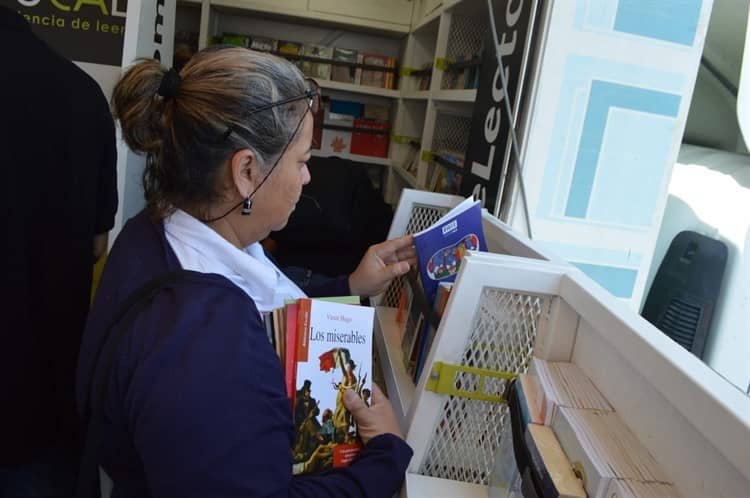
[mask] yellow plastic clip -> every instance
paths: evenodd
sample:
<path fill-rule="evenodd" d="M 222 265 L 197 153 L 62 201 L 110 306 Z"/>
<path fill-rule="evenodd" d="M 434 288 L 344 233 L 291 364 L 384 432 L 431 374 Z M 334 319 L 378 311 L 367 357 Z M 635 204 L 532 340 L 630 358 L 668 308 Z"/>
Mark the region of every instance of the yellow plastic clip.
<path fill-rule="evenodd" d="M 435 63 L 435 67 L 440 70 L 445 71 L 449 68 L 450 65 L 456 62 L 454 58 L 436 58 Z"/>
<path fill-rule="evenodd" d="M 408 145 L 413 142 L 420 142 L 421 138 L 420 137 L 416 137 L 404 135 L 399 135 L 391 132 L 391 137 L 394 142 L 400 144 L 404 145 Z"/>
<path fill-rule="evenodd" d="M 487 394 L 485 390 L 488 379 L 494 380 L 499 379 L 506 381 L 516 378 L 516 374 L 472 367 L 460 365 L 449 364 L 438 361 L 433 364 L 425 389 L 440 394 L 455 396 L 496 403 L 507 403 L 505 397 L 494 394 Z M 475 389 L 467 389 L 465 385 L 475 386 Z"/>
<path fill-rule="evenodd" d="M 428 150 L 424 150 L 422 153 L 421 157 L 422 161 L 427 162 L 433 162 L 434 152 Z"/>

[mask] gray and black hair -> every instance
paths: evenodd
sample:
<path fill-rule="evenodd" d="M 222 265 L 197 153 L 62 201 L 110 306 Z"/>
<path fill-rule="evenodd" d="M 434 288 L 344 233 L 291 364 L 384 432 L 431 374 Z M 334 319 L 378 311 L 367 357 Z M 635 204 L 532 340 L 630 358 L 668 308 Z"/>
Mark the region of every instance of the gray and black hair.
<path fill-rule="evenodd" d="M 167 216 L 177 207 L 206 208 L 220 197 L 217 187 L 218 174 L 222 165 L 237 151 L 246 148 L 252 150 L 264 169 L 268 170 L 282 152 L 286 144 L 294 139 L 293 134 L 308 105 L 304 100 L 250 114 L 251 110 L 263 105 L 303 94 L 307 89 L 306 81 L 297 67 L 285 60 L 272 55 L 235 47 L 212 47 L 195 54 L 180 72 L 181 81 L 173 97 L 165 100 L 156 93 L 167 71 L 156 59 L 142 60 L 131 67 L 115 87 L 112 102 L 114 115 L 120 122 L 124 140 L 134 152 L 147 154 L 149 158 L 143 176 L 143 183 L 148 209 L 157 217 Z"/>

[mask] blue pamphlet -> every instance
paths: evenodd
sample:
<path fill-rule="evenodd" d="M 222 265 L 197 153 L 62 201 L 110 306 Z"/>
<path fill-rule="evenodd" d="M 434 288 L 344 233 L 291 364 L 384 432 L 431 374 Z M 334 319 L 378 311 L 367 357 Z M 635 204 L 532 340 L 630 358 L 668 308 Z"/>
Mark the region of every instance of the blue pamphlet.
<path fill-rule="evenodd" d="M 480 201 L 467 198 L 441 218 L 429 228 L 414 235 L 414 243 L 416 248 L 422 284 L 428 304 L 433 305 L 439 282 L 453 282 L 460 267 L 461 260 L 466 251 L 487 251 L 485 239 L 483 232 Z"/>

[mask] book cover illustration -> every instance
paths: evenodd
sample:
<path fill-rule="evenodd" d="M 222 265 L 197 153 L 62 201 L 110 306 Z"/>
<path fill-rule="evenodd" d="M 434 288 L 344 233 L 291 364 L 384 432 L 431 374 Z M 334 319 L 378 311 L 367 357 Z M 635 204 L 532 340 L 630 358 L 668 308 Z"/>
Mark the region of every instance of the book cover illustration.
<path fill-rule="evenodd" d="M 441 281 L 450 282 L 454 281 L 464 255 L 468 250 L 481 251 L 487 251 L 482 225 L 480 201 L 467 198 L 430 227 L 414 235 L 414 243 L 416 248 L 421 278 L 426 298 L 430 306 L 434 303 L 437 287 Z"/>
<path fill-rule="evenodd" d="M 347 466 L 360 451 L 362 447 L 353 418 L 344 405 L 343 398 L 345 390 L 353 390 L 369 405 L 371 392 L 372 337 L 374 308 L 306 299 L 298 301 L 298 322 L 301 332 L 297 347 L 297 365 L 294 410 L 295 442 L 292 453 L 295 473 L 317 473 L 333 467 Z"/>
<path fill-rule="evenodd" d="M 479 249 L 479 237 L 472 233 L 465 236 L 457 242 L 449 246 L 439 249 L 431 256 L 427 262 L 426 267 L 427 276 L 434 280 L 441 280 L 452 276 L 456 274 L 460 265 L 461 260 L 466 251 L 470 250 L 475 251 Z"/>

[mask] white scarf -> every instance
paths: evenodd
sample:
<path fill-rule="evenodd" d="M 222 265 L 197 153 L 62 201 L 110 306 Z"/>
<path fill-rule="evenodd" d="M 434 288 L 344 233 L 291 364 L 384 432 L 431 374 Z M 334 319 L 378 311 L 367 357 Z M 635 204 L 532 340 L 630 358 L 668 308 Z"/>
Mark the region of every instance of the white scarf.
<path fill-rule="evenodd" d="M 284 305 L 285 300 L 306 297 L 303 291 L 279 270 L 273 262 L 266 256 L 260 243 L 256 242 L 241 251 L 209 227 L 182 210 L 177 210 L 163 221 L 167 240 L 184 269 L 205 273 L 214 273 L 224 276 L 248 294 L 254 301 L 259 312 L 267 312 Z"/>

